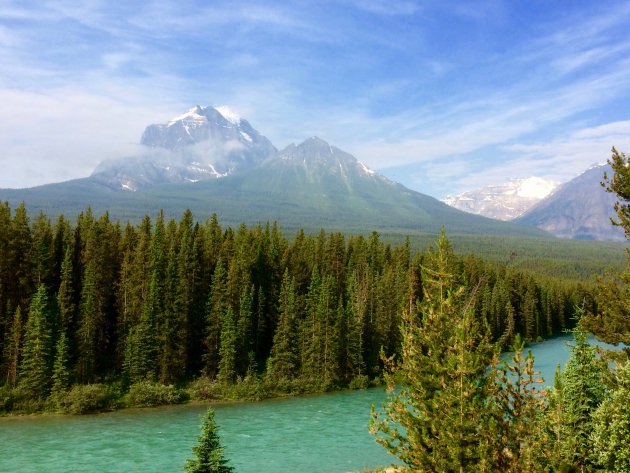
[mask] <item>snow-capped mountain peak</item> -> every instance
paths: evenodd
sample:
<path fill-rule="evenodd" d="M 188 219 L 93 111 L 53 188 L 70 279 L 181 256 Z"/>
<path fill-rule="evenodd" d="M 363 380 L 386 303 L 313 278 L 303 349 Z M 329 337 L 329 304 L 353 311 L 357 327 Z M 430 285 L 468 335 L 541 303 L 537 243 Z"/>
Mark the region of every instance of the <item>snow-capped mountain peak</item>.
<path fill-rule="evenodd" d="M 171 126 L 181 121 L 186 121 L 207 122 L 207 117 L 203 115 L 203 110 L 198 104 L 183 114 L 173 118 L 168 122 L 167 126 Z"/>
<path fill-rule="evenodd" d="M 241 117 L 237 114 L 230 108 L 224 105 L 222 106 L 216 107 L 216 110 L 227 120 L 233 124 L 238 126 L 241 121 Z"/>
<path fill-rule="evenodd" d="M 520 197 L 529 198 L 542 199 L 546 197 L 558 186 L 557 182 L 537 177 L 528 177 L 530 178 L 518 180 L 518 185 L 516 188 L 516 195 Z"/>
<path fill-rule="evenodd" d="M 227 107 L 215 108 L 211 106 L 203 107 L 196 105 L 183 113 L 175 117 L 166 123 L 149 125 L 145 130 L 140 141 L 144 148 L 140 155 L 119 160 L 111 160 L 101 163 L 94 172 L 99 180 L 110 187 L 133 191 L 155 184 L 179 182 L 194 182 L 225 177 L 237 171 L 251 168 L 277 154 L 275 147 L 246 120 L 242 119 Z"/>
<path fill-rule="evenodd" d="M 557 182 L 537 177 L 530 177 L 525 179 L 512 179 L 502 184 L 496 185 L 490 185 L 482 188 L 464 192 L 455 197 L 447 196 L 443 201 L 449 205 L 464 211 L 501 220 L 510 220 L 518 217 L 547 196 L 558 186 Z"/>

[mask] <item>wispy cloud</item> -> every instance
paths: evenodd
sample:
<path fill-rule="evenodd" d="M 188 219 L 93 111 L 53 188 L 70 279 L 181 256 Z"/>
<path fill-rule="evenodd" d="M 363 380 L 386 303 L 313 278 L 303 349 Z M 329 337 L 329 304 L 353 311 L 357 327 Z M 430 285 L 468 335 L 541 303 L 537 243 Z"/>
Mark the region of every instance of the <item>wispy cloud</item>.
<path fill-rule="evenodd" d="M 0 101 L 0 164 L 11 171 L 0 177 L 0 186 L 29 185 L 88 174 L 101 158 L 132 151 L 146 124 L 165 121 L 194 104 L 209 105 L 229 104 L 279 147 L 315 134 L 350 152 L 373 167 L 421 191 L 440 195 L 447 181 L 452 192 L 492 179 L 503 180 L 528 174 L 566 175 L 577 170 L 575 162 L 591 164 L 586 155 L 599 154 L 608 139 L 617 138 L 623 149 L 625 124 L 630 117 L 630 42 L 624 38 L 630 16 L 630 5 L 565 7 L 548 6 L 547 11 L 520 11 L 509 1 L 495 0 L 471 7 L 461 3 L 430 4 L 409 0 L 334 0 L 286 4 L 256 0 L 238 0 L 225 4 L 186 0 L 176 3 L 165 0 L 126 3 L 91 0 L 78 5 L 71 0 L 7 1 L 0 6 Z"/>

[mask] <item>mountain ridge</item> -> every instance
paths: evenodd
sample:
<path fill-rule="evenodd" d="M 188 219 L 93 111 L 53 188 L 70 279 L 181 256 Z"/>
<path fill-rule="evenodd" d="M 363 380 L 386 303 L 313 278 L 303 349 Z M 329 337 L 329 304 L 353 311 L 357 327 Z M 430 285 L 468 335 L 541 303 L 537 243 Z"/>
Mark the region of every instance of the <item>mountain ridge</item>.
<path fill-rule="evenodd" d="M 286 228 L 330 229 L 362 232 L 371 230 L 437 233 L 443 228 L 454 234 L 476 234 L 550 236 L 539 229 L 511 223 L 505 223 L 459 211 L 431 197 L 407 188 L 372 170 L 355 157 L 317 137 L 311 137 L 298 144 L 292 144 L 279 151 L 245 120 L 230 112 L 227 119 L 216 108 L 196 106 L 167 123 L 147 126 L 141 140 L 146 152 L 139 156 L 108 161 L 100 165 L 90 177 L 27 189 L 0 189 L 0 199 L 9 201 L 14 206 L 23 200 L 31 210 L 51 213 L 78 214 L 89 205 L 95 213 L 108 211 L 112 218 L 137 220 L 162 208 L 166 215 L 177 217 L 187 208 L 200 218 L 216 213 L 222 221 L 232 224 L 278 221 Z M 190 165 L 203 169 L 191 173 Z"/>

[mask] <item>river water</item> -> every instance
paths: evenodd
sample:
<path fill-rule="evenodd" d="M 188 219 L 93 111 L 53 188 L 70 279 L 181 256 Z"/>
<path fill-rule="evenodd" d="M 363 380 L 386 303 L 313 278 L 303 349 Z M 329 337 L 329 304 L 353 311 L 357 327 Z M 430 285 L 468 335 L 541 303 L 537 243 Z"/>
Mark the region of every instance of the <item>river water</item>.
<path fill-rule="evenodd" d="M 376 444 L 368 431 L 371 404 L 379 405 L 385 398 L 382 387 L 374 389 L 272 400 L 256 403 L 222 404 L 214 406 L 225 453 L 237 473 L 305 472 L 312 473 L 341 473 L 390 464 L 395 460 Z M 192 456 L 191 447 L 196 444 L 201 417 L 208 406 L 185 405 L 150 409 L 127 410 L 89 416 L 53 416 L 13 417 L 0 419 L 0 472 L 128 472 L 181 472 L 186 459 Z M 556 365 L 565 363 L 568 357 L 567 341 L 571 338 L 564 336 L 531 346 L 538 368 L 548 384 L 552 384 Z"/>

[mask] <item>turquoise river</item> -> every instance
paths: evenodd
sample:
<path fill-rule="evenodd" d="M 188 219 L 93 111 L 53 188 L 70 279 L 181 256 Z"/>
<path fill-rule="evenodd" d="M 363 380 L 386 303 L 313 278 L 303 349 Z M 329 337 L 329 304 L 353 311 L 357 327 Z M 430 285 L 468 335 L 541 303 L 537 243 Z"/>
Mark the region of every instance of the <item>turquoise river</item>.
<path fill-rule="evenodd" d="M 374 389 L 272 400 L 256 403 L 218 404 L 214 406 L 226 455 L 237 473 L 305 472 L 312 473 L 341 473 L 392 464 L 393 460 L 373 439 L 368 432 L 371 404 L 379 405 L 385 397 L 382 387 Z M 133 409 L 88 416 L 62 416 L 50 415 L 0 418 L 0 472 L 177 472 L 182 470 L 199 433 L 200 418 L 207 408 L 201 404 L 149 409 Z M 567 337 L 557 338 L 532 346 L 537 368 L 548 383 L 552 382 L 556 365 L 565 363 L 568 356 Z"/>

